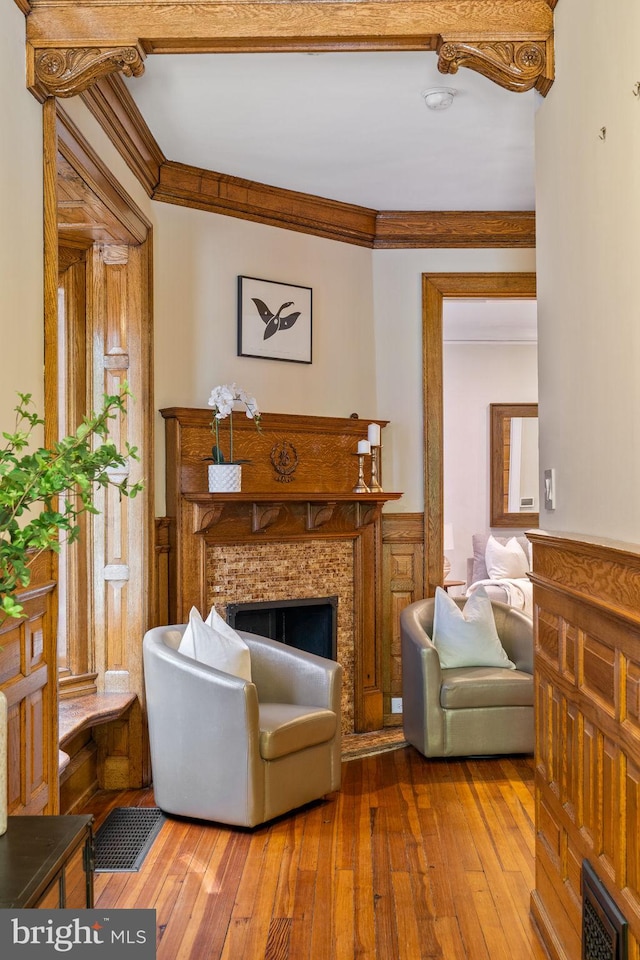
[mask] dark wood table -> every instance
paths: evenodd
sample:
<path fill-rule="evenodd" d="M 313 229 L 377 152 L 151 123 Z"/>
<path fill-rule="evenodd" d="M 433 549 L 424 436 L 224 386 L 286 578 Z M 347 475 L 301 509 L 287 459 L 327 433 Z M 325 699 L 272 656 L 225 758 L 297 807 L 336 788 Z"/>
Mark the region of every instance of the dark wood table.
<path fill-rule="evenodd" d="M 84 815 L 46 816 L 8 816 L 6 833 L 0 837 L 0 908 L 93 908 L 93 868 L 94 862 L 93 815 Z"/>

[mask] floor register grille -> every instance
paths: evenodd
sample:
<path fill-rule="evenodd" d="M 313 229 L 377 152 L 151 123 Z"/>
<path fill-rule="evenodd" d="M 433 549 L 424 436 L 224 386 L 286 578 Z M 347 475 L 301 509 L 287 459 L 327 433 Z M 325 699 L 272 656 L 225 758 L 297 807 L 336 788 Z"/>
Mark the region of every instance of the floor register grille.
<path fill-rule="evenodd" d="M 95 872 L 138 872 L 165 819 L 160 808 L 120 807 L 112 810 L 96 833 L 95 840 Z"/>

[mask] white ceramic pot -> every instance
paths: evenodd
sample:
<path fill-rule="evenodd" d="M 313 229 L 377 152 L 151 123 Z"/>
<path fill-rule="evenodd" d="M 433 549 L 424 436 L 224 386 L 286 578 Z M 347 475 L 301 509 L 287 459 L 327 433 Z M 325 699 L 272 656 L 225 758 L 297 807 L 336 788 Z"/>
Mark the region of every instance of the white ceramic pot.
<path fill-rule="evenodd" d="M 5 834 L 7 827 L 7 807 L 8 803 L 7 792 L 7 701 L 4 692 L 0 691 L 0 835 Z"/>
<path fill-rule="evenodd" d="M 242 464 L 228 464 L 210 464 L 208 467 L 208 486 L 209 492 L 227 493 L 240 492 L 241 488 L 241 476 Z"/>

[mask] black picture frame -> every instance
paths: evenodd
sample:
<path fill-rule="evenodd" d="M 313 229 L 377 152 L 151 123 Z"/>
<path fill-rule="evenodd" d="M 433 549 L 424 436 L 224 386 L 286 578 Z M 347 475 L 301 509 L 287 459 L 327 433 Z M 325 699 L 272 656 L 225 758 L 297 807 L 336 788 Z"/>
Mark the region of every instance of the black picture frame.
<path fill-rule="evenodd" d="M 237 334 L 238 356 L 312 364 L 312 288 L 300 285 L 245 276 L 238 276 L 238 323 Z"/>

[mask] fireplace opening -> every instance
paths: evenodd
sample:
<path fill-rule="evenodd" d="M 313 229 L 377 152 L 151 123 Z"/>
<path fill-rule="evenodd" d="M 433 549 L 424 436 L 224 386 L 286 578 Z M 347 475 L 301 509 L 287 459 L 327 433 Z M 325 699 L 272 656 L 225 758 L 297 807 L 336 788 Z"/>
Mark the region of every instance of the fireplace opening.
<path fill-rule="evenodd" d="M 337 660 L 337 596 L 288 600 L 251 602 L 228 604 L 226 609 L 227 621 L 235 629 L 253 633 L 288 644 L 298 649 L 330 659 Z"/>
<path fill-rule="evenodd" d="M 585 859 L 582 864 L 582 960 L 628 960 L 628 923 L 601 881 L 589 861 Z"/>

